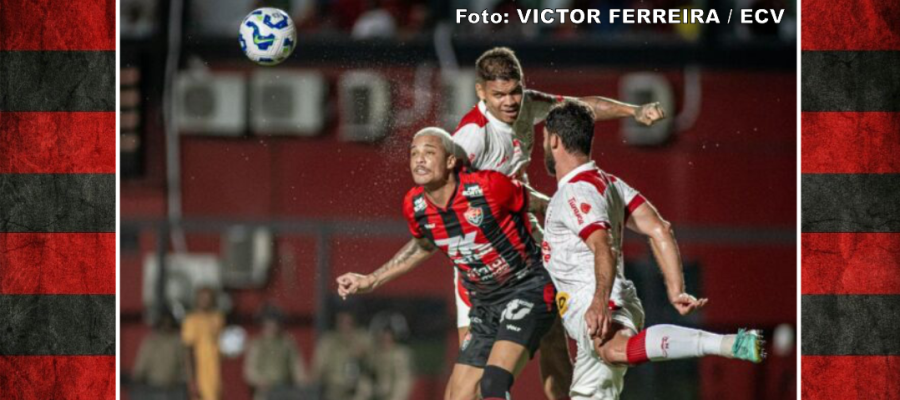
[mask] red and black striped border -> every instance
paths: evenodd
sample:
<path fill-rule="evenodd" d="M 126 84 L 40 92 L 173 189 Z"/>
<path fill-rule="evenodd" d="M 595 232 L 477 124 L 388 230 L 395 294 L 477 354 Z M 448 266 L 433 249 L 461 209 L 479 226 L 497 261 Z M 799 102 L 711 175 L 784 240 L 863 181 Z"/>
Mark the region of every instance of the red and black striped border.
<path fill-rule="evenodd" d="M 0 399 L 115 399 L 116 310 L 115 301 L 116 273 L 115 246 L 116 174 L 115 88 L 116 0 L 0 0 L 0 187 Z"/>
<path fill-rule="evenodd" d="M 801 319 L 802 325 L 802 399 L 900 399 L 900 228 L 900 59 L 900 3 L 875 0 L 853 0 L 842 2 L 802 0 L 802 101 L 802 185 L 802 267 Z"/>

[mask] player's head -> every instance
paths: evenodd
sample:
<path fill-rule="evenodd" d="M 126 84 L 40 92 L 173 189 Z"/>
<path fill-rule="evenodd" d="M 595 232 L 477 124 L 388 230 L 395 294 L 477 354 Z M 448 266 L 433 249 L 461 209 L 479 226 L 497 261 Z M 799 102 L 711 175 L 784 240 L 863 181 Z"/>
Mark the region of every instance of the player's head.
<path fill-rule="evenodd" d="M 212 310 L 215 306 L 216 298 L 216 292 L 213 288 L 206 286 L 197 289 L 196 294 L 196 299 L 195 303 L 197 309 L 204 311 Z"/>
<path fill-rule="evenodd" d="M 480 56 L 476 62 L 476 91 L 480 99 L 484 101 L 491 114 L 502 121 L 510 124 L 516 121 L 520 109 L 524 90 L 522 69 L 519 61 L 511 49 L 504 47 L 498 47 L 487 51 Z"/>
<path fill-rule="evenodd" d="M 588 105 L 580 101 L 574 100 L 569 100 L 552 106 L 545 121 L 544 136 L 545 166 L 551 175 L 555 175 L 558 158 L 570 156 L 581 157 L 590 157 L 591 151 L 594 127 L 594 113 Z"/>
<path fill-rule="evenodd" d="M 414 135 L 410 150 L 410 170 L 416 185 L 435 188 L 445 185 L 457 164 L 456 146 L 449 133 L 438 127 L 429 127 L 421 130 Z"/>

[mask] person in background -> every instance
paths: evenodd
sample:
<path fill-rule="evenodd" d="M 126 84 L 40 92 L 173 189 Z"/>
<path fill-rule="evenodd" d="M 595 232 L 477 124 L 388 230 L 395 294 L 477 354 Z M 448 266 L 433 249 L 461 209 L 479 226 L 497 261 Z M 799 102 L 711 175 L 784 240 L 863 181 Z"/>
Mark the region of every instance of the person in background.
<path fill-rule="evenodd" d="M 408 400 L 411 392 L 413 381 L 413 354 L 411 349 L 402 343 L 403 339 L 408 335 L 408 325 L 406 319 L 398 313 L 384 313 L 376 316 L 370 325 L 370 329 L 376 343 L 368 357 L 373 384 L 373 400 Z"/>
<path fill-rule="evenodd" d="M 182 340 L 187 348 L 185 359 L 191 399 L 218 400 L 222 398 L 219 342 L 219 338 L 224 326 L 224 314 L 215 307 L 216 291 L 209 287 L 200 287 L 196 293 L 195 309 L 186 316 L 182 328 Z"/>
<path fill-rule="evenodd" d="M 183 362 L 185 355 L 185 349 L 179 336 L 178 327 L 174 317 L 169 310 L 164 310 L 154 325 L 153 329 L 144 339 L 139 348 L 132 375 L 133 381 L 153 389 L 174 390 L 181 388 L 183 390 L 187 377 Z"/>
<path fill-rule="evenodd" d="M 354 316 L 346 311 L 339 311 L 336 316 L 335 331 L 326 333 L 318 341 L 313 364 L 313 375 L 322 387 L 325 400 L 359 400 L 368 399 L 371 393 L 371 384 L 367 378 L 365 360 L 371 348 L 371 338 L 365 331 L 357 328 Z"/>
<path fill-rule="evenodd" d="M 300 352 L 293 337 L 282 329 L 283 315 L 281 311 L 273 306 L 264 306 L 260 314 L 260 319 L 262 326 L 261 335 L 250 342 L 247 351 L 244 361 L 244 378 L 254 391 L 254 400 L 265 400 L 269 392 L 305 384 L 309 382 Z"/>

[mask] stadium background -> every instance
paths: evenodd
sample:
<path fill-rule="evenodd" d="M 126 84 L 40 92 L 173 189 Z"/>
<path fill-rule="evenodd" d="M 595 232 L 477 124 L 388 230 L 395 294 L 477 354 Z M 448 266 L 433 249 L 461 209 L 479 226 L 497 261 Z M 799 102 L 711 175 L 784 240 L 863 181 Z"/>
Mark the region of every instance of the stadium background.
<path fill-rule="evenodd" d="M 627 275 L 636 281 L 651 323 L 676 322 L 722 332 L 744 327 L 763 328 L 770 338 L 778 325 L 796 326 L 796 56 L 793 2 L 714 2 L 715 8 L 785 8 L 787 16 L 780 25 L 640 26 L 636 25 L 476 27 L 452 24 L 452 8 L 644 8 L 711 7 L 703 1 L 534 1 L 530 2 L 357 0 L 267 2 L 290 10 L 298 27 L 298 47 L 291 59 L 276 68 L 258 68 L 243 57 L 236 39 L 237 23 L 257 2 L 123 0 L 121 78 L 121 342 L 123 393 L 128 393 L 128 376 L 139 345 L 155 315 L 162 287 L 146 273 L 163 252 L 198 256 L 165 273 L 170 298 L 189 304 L 190 286 L 206 279 L 223 286 L 229 324 L 242 326 L 252 337 L 258 330 L 254 317 L 263 304 L 276 304 L 286 312 L 286 323 L 309 366 L 318 334 L 330 329 L 335 310 L 350 309 L 364 326 L 377 311 L 393 310 L 407 316 L 417 367 L 412 399 L 440 399 L 456 350 L 450 265 L 440 256 L 371 295 L 345 304 L 334 297 L 333 278 L 347 271 L 369 272 L 385 261 L 409 238 L 400 213 L 400 200 L 410 185 L 406 146 L 414 131 L 433 124 L 452 130 L 461 112 L 449 104 L 474 104 L 474 88 L 467 84 L 476 56 L 493 45 L 509 45 L 522 60 L 528 88 L 565 95 L 598 95 L 631 101 L 650 100 L 660 85 L 670 89 L 669 127 L 658 132 L 662 143 L 642 146 L 628 139 L 629 122 L 607 121 L 596 126 L 595 157 L 601 165 L 642 191 L 675 226 L 691 292 L 711 298 L 708 308 L 688 319 L 678 318 L 666 303 L 661 281 L 646 243 L 633 236 L 626 240 Z M 790 344 L 759 366 L 716 359 L 645 366 L 628 371 L 624 399 L 676 398 L 795 398 L 796 351 Z M 239 356 L 223 363 L 226 399 L 250 399 Z M 261 69 L 298 80 L 319 82 L 290 93 L 253 81 Z M 531 363 L 513 388 L 515 399 L 541 399 L 536 363 Z M 552 194 L 555 182 L 543 171 L 541 147 L 536 145 L 529 173 L 537 189 Z M 266 115 L 255 90 L 272 90 L 261 97 L 289 99 L 295 107 Z M 651 80 L 635 91 L 623 84 L 637 73 L 652 73 L 663 82 Z M 266 118 L 280 118 L 298 128 L 282 132 Z M 168 95 L 175 100 L 171 125 L 164 117 Z M 253 247 L 253 238 L 268 238 L 269 246 Z M 358 28 L 367 18 L 375 28 Z M 383 88 L 389 99 L 378 101 Z"/>

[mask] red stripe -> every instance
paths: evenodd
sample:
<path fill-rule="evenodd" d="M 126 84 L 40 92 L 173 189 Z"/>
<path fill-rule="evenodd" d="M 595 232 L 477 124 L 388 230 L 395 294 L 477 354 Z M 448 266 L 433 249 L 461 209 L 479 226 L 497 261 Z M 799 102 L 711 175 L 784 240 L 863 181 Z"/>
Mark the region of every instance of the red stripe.
<path fill-rule="evenodd" d="M 579 235 L 584 242 L 589 238 L 591 234 L 598 230 L 605 230 L 609 229 L 609 225 L 605 222 L 594 222 L 582 229 L 579 233 Z"/>
<path fill-rule="evenodd" d="M 802 117 L 802 172 L 808 173 L 900 173 L 900 137 L 897 133 L 900 125 L 900 113 L 882 112 L 803 112 Z"/>
<path fill-rule="evenodd" d="M 4 0 L 0 12 L 0 50 L 115 50 L 116 38 L 115 24 L 116 4 L 115 0 L 85 1 L 31 0 Z"/>
<path fill-rule="evenodd" d="M 834 1 L 822 0 L 803 0 L 802 5 L 802 50 L 900 50 L 900 25 L 896 22 L 900 20 L 900 8 L 896 1 L 872 0 Z"/>
<path fill-rule="evenodd" d="M 649 359 L 646 350 L 646 342 L 645 338 L 646 334 L 646 330 L 643 330 L 636 335 L 628 339 L 626 346 L 626 355 L 628 364 L 633 365 L 638 365 L 649 361 Z"/>
<path fill-rule="evenodd" d="M 31 400 L 54 399 L 83 400 L 106 399 L 115 399 L 115 356 L 0 356 L 0 398 L 7 400 Z"/>
<path fill-rule="evenodd" d="M 900 238 L 900 233 L 802 233 L 802 294 L 900 294 Z"/>
<path fill-rule="evenodd" d="M 807 400 L 832 399 L 900 400 L 900 356 L 803 356 L 801 361 L 802 365 L 802 399 Z"/>
<path fill-rule="evenodd" d="M 115 233 L 4 233 L 0 235 L 0 293 L 5 294 L 115 294 L 116 260 Z"/>
<path fill-rule="evenodd" d="M 116 139 L 115 112 L 2 112 L 0 116 L 0 173 L 115 173 Z"/>
<path fill-rule="evenodd" d="M 471 109 L 461 120 L 454 132 L 454 135 L 463 127 L 469 124 L 475 124 L 477 127 L 482 128 L 487 125 L 488 121 L 487 117 L 481 112 L 477 105 Z"/>

